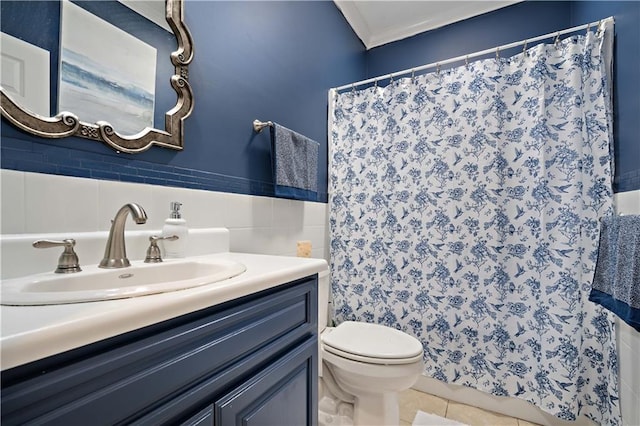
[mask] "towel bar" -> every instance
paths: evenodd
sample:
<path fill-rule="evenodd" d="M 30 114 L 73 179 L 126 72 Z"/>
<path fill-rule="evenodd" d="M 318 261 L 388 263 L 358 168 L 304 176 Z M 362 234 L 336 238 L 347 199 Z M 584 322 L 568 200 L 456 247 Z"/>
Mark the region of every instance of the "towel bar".
<path fill-rule="evenodd" d="M 273 122 L 269 121 L 265 122 L 262 122 L 256 119 L 253 121 L 253 125 L 254 131 L 258 133 L 261 132 L 264 127 L 271 127 L 273 126 Z"/>

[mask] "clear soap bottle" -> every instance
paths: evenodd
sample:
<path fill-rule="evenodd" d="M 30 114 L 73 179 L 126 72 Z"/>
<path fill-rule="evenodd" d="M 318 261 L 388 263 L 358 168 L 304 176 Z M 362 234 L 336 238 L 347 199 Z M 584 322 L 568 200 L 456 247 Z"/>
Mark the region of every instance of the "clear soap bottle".
<path fill-rule="evenodd" d="M 170 216 L 165 221 L 162 231 L 162 237 L 169 237 L 174 235 L 178 237 L 178 239 L 172 241 L 168 240 L 163 240 L 162 242 L 164 249 L 164 258 L 185 258 L 188 239 L 188 229 L 185 218 L 184 220 L 180 211 L 182 203 L 178 202 L 170 202 Z"/>

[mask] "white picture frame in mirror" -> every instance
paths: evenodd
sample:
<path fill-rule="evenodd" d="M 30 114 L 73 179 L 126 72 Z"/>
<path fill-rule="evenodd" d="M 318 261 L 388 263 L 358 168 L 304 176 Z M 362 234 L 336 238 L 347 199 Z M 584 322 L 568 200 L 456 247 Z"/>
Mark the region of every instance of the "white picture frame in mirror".
<path fill-rule="evenodd" d="M 2 32 L 0 36 L 0 44 L 2 48 L 0 52 L 0 85 L 23 106 L 34 113 L 45 117 L 50 115 L 50 81 L 49 52 L 41 48 Z"/>

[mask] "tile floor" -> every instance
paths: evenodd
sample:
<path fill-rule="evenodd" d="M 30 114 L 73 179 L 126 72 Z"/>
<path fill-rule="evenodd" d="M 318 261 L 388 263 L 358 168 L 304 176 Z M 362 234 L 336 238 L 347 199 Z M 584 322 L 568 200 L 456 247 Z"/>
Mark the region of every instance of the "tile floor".
<path fill-rule="evenodd" d="M 400 413 L 401 422 L 399 426 L 410 426 L 418 410 L 461 422 L 473 426 L 538 426 L 532 423 L 492 412 L 440 398 L 435 396 L 411 389 L 401 393 L 399 397 Z"/>

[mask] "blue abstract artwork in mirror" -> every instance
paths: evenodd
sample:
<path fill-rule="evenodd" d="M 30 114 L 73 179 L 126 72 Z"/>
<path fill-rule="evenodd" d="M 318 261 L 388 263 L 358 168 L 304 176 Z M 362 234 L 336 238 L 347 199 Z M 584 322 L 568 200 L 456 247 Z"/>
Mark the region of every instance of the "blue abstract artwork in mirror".
<path fill-rule="evenodd" d="M 157 53 L 155 48 L 85 10 L 67 1 L 62 1 L 61 41 L 61 51 L 58 112 L 65 111 L 76 111 L 82 121 L 92 122 L 107 121 L 124 134 L 135 134 L 147 127 L 154 128 L 154 113 Z"/>

